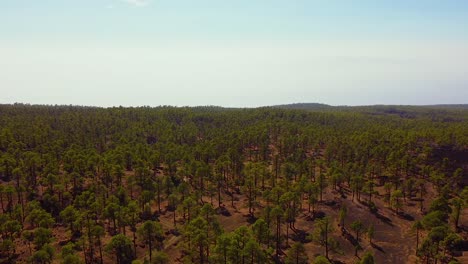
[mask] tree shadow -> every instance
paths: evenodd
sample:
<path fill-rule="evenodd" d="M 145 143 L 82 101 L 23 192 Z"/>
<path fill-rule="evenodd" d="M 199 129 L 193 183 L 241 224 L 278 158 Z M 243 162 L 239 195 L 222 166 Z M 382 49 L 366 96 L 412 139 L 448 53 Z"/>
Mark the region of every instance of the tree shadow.
<path fill-rule="evenodd" d="M 247 218 L 247 222 L 250 224 L 252 224 L 256 222 L 258 218 L 253 215 L 248 215 Z"/>
<path fill-rule="evenodd" d="M 413 221 L 416 219 L 413 216 L 407 213 L 403 212 L 399 212 L 397 215 L 402 219 L 409 221 Z"/>
<path fill-rule="evenodd" d="M 334 200 L 326 200 L 328 201 L 323 201 L 322 204 L 324 204 L 324 205 L 329 207 L 332 208 L 336 209 L 340 207 L 340 203 L 338 201 Z"/>
<path fill-rule="evenodd" d="M 216 212 L 221 215 L 228 217 L 232 215 L 226 207 L 222 206 L 217 208 L 216 207 Z"/>
<path fill-rule="evenodd" d="M 181 234 L 181 232 L 177 229 L 171 229 L 165 232 L 166 236 L 167 235 L 171 234 L 175 236 L 180 236 Z"/>
<path fill-rule="evenodd" d="M 342 228 L 342 233 L 343 237 L 347 240 L 354 246 L 360 245 L 359 244 L 359 243 L 356 239 L 346 228 Z"/>
<path fill-rule="evenodd" d="M 315 221 L 317 219 L 321 219 L 325 217 L 327 215 L 322 211 L 315 211 L 315 212 L 308 215 L 307 215 L 305 219 L 308 221 Z"/>
<path fill-rule="evenodd" d="M 282 264 L 284 263 L 281 257 L 281 256 L 273 255 L 272 257 L 273 263 L 278 264 Z M 280 255 L 281 255 L 282 252 L 280 252 Z"/>
<path fill-rule="evenodd" d="M 385 216 L 384 216 L 378 212 L 374 212 L 376 213 L 373 213 L 376 217 L 384 223 L 390 226 L 394 226 L 391 219 Z"/>
<path fill-rule="evenodd" d="M 167 205 L 165 208 L 164 213 L 167 212 L 174 212 L 176 209 L 176 207 L 172 205 Z"/>
<path fill-rule="evenodd" d="M 70 242 L 73 242 L 72 239 L 68 239 L 66 240 L 62 240 L 58 242 L 58 245 L 62 247 L 63 246 L 64 246 Z M 0 263 L 2 263 L 1 260 Z"/>
<path fill-rule="evenodd" d="M 331 263 L 336 264 L 346 264 L 346 263 L 339 260 L 330 260 Z"/>
<path fill-rule="evenodd" d="M 380 246 L 372 242 L 371 245 L 372 247 L 383 253 L 385 253 L 384 249 Z"/>
<path fill-rule="evenodd" d="M 310 234 L 303 230 L 296 229 L 292 235 L 291 234 L 291 239 L 294 241 L 304 243 L 302 244 L 312 242 L 310 241 L 312 240 L 308 239 L 309 235 Z"/>

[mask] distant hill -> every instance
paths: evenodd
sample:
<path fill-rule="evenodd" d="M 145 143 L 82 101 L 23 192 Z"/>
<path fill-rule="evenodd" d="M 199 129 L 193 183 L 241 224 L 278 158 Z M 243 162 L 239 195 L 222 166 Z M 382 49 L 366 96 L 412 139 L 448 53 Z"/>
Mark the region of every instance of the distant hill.
<path fill-rule="evenodd" d="M 291 104 L 275 105 L 271 107 L 276 108 L 287 109 L 306 110 L 323 110 L 332 108 L 334 107 L 326 104 L 316 103 L 293 103 L 295 104 Z"/>
<path fill-rule="evenodd" d="M 421 107 L 437 108 L 454 109 L 459 109 L 468 110 L 468 104 L 440 104 L 436 105 L 426 105 Z"/>
<path fill-rule="evenodd" d="M 468 111 L 468 104 L 450 104 L 428 105 L 374 105 L 352 106 L 333 106 L 325 104 L 315 103 L 293 103 L 295 104 L 276 105 L 270 107 L 275 108 L 291 110 L 299 110 L 317 112 L 353 112 L 366 115 L 379 116 L 391 116 L 408 119 L 418 118 L 425 118 L 432 121 L 449 122 L 463 122 L 467 120 L 466 112 Z"/>
<path fill-rule="evenodd" d="M 390 108 L 405 109 L 428 109 L 426 108 L 435 109 L 451 109 L 468 110 L 468 104 L 445 104 L 423 105 L 371 105 L 349 106 L 334 106 L 326 104 L 318 103 L 295 103 L 291 104 L 274 105 L 270 107 L 277 108 L 285 109 L 308 110 L 321 110 L 325 109 L 330 110 L 335 109 L 333 110 L 340 109 L 386 109 Z"/>

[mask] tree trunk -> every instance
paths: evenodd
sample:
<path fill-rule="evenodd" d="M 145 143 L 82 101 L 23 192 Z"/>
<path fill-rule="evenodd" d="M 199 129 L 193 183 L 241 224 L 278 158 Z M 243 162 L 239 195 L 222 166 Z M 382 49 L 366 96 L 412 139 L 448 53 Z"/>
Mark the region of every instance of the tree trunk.
<path fill-rule="evenodd" d="M 0 202 L 3 214 L 4 213 L 5 213 L 4 205 L 3 200 L 3 196 L 0 192 Z"/>
<path fill-rule="evenodd" d="M 328 224 L 327 222 L 325 229 L 325 244 L 326 254 L 326 258 L 329 259 L 329 257 L 328 250 L 329 252 L 328 245 Z"/>
<path fill-rule="evenodd" d="M 218 182 L 218 207 L 221 207 L 221 186 Z"/>
<path fill-rule="evenodd" d="M 100 263 L 103 264 L 103 260 L 102 247 L 102 243 L 100 237 L 98 237 L 99 254 L 100 258 Z"/>
<path fill-rule="evenodd" d="M 417 252 L 419 245 L 419 228 L 417 228 L 416 231 L 416 250 L 415 254 L 417 254 Z"/>
<path fill-rule="evenodd" d="M 133 241 L 133 246 L 135 254 L 136 256 L 136 233 L 134 230 L 133 235 L 133 240 L 132 243 Z"/>
<path fill-rule="evenodd" d="M 149 248 L 149 257 L 151 263 L 152 257 L 152 241 L 150 233 L 149 236 L 148 242 Z"/>
<path fill-rule="evenodd" d="M 455 209 L 456 210 L 455 213 L 455 219 L 454 223 L 455 231 L 459 230 L 458 229 L 459 218 L 460 218 L 461 205 L 457 205 Z"/>
<path fill-rule="evenodd" d="M 227 254 L 226 249 L 225 247 L 223 251 L 224 257 L 224 264 L 227 264 Z"/>
<path fill-rule="evenodd" d="M 200 263 L 203 264 L 204 262 L 204 260 L 203 247 L 200 243 L 199 251 L 200 259 Z"/>
<path fill-rule="evenodd" d="M 276 236 L 276 253 L 277 257 L 279 257 L 280 245 L 280 218 L 278 215 L 277 219 Z"/>
<path fill-rule="evenodd" d="M 158 204 L 158 212 L 161 213 L 161 199 L 160 195 L 161 197 L 160 192 L 160 182 L 158 178 L 157 185 L 157 194 L 158 198 L 157 196 Z"/>

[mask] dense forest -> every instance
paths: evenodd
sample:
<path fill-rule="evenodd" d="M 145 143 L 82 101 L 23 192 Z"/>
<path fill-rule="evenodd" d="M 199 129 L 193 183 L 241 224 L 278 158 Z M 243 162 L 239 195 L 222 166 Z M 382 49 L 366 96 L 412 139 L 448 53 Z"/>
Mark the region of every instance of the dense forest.
<path fill-rule="evenodd" d="M 393 106 L 337 107 L 315 104 L 306 104 L 248 109 L 212 107 L 117 107 L 43 106 L 16 104 L 0 106 L 0 263 L 285 263 L 467 263 L 468 239 L 468 108 L 464 106 Z"/>

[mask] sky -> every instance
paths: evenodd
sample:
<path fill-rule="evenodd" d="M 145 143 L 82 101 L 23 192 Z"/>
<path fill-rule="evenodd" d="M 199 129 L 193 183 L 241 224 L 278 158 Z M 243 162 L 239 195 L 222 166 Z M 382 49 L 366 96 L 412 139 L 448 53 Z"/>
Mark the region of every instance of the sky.
<path fill-rule="evenodd" d="M 137 0 L 0 0 L 0 103 L 65 104 L 100 106 L 144 106 L 172 105 L 179 106 L 214 105 L 234 107 L 251 107 L 302 102 L 315 102 L 336 105 L 405 104 L 419 105 L 434 104 L 468 104 L 468 1 L 456 0 L 395 0 L 391 1 L 359 0 Z"/>

